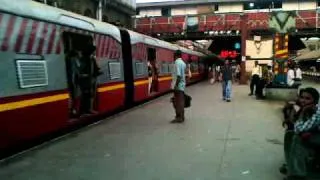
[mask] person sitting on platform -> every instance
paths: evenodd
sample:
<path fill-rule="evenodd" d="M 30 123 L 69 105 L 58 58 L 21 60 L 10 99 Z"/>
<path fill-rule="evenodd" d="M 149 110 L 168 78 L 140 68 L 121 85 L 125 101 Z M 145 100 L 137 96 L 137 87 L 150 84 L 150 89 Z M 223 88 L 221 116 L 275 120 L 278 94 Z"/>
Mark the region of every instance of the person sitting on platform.
<path fill-rule="evenodd" d="M 295 64 L 294 67 L 295 79 L 294 80 L 296 84 L 301 85 L 302 83 L 302 72 L 298 64 Z"/>
<path fill-rule="evenodd" d="M 306 179 L 307 175 L 307 159 L 311 151 L 311 149 L 304 145 L 304 142 L 307 137 L 307 134 L 319 128 L 320 122 L 320 109 L 317 105 L 319 100 L 319 93 L 316 89 L 312 88 L 305 88 L 300 91 L 299 102 L 299 106 L 294 106 L 295 112 L 297 113 L 293 113 L 294 117 L 291 118 L 291 123 L 293 123 L 293 132 L 290 139 L 287 139 L 286 143 L 290 145 L 285 149 L 285 153 L 287 165 L 287 172 L 288 176 L 285 180 L 302 180 Z"/>
<path fill-rule="evenodd" d="M 263 91 L 267 83 L 268 79 L 269 72 L 268 71 L 267 67 L 262 67 L 262 77 L 260 79 L 256 88 L 256 99 L 265 99 L 265 97 L 263 93 Z"/>
<path fill-rule="evenodd" d="M 295 69 L 295 67 L 294 63 L 290 63 L 288 66 L 289 69 L 287 73 L 287 85 L 290 87 L 299 87 L 301 84 L 301 69 L 300 72 Z"/>

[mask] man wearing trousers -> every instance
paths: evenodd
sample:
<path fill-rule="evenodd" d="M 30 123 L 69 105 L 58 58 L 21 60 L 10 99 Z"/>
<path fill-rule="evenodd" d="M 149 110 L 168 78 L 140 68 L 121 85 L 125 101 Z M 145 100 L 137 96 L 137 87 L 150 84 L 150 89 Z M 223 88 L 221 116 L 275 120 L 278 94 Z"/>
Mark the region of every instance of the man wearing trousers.
<path fill-rule="evenodd" d="M 232 67 L 230 66 L 230 62 L 227 58 L 225 61 L 225 65 L 222 67 L 221 72 L 222 78 L 222 82 L 223 100 L 230 102 L 231 100 L 232 81 L 232 75 L 233 75 L 232 71 Z"/>
<path fill-rule="evenodd" d="M 254 86 L 255 88 L 255 93 L 257 96 L 257 88 L 259 84 L 260 80 L 260 78 L 262 75 L 261 69 L 259 65 L 258 66 L 258 61 L 255 61 L 255 64 L 253 69 L 252 70 L 252 74 L 250 86 L 250 92 L 249 96 L 252 96 L 254 92 L 253 92 L 254 90 Z"/>
<path fill-rule="evenodd" d="M 185 77 L 186 66 L 185 62 L 181 59 L 182 54 L 180 50 L 177 50 L 175 53 L 175 59 L 174 70 L 172 74 L 172 89 L 174 90 L 174 94 L 173 105 L 175 110 L 176 116 L 172 123 L 180 123 L 184 122 L 185 119 L 184 114 L 184 94 L 186 82 Z"/>

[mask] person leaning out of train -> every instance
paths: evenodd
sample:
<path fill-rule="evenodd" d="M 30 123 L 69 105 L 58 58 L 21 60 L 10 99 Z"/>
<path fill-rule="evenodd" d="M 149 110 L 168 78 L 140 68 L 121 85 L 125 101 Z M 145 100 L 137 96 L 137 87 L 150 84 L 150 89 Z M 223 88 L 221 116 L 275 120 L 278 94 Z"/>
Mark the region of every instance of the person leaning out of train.
<path fill-rule="evenodd" d="M 68 62 L 68 65 L 70 65 L 71 71 L 69 71 L 67 72 L 71 74 L 68 74 L 68 81 L 70 92 L 70 116 L 73 117 L 77 117 L 78 111 L 77 113 L 75 102 L 79 94 L 79 85 L 80 67 L 81 64 L 80 59 L 80 55 L 78 51 L 74 49 L 72 49 L 68 54 L 67 58 Z"/>
<path fill-rule="evenodd" d="M 319 93 L 316 89 L 312 88 L 305 88 L 300 91 L 299 100 L 299 106 L 294 106 L 294 112 L 296 112 L 292 118 L 293 130 L 291 137 L 288 141 L 290 143 L 285 152 L 285 157 L 287 165 L 285 171 L 280 171 L 287 174 L 287 178 L 284 180 L 305 180 L 307 177 L 307 170 L 308 158 L 313 150 L 308 146 L 306 144 L 310 139 L 315 132 L 319 132 L 320 120 L 320 109 L 318 105 L 319 97 Z"/>
<path fill-rule="evenodd" d="M 93 55 L 95 51 L 95 46 L 91 45 L 89 45 L 82 50 L 81 65 L 79 79 L 79 84 L 81 92 L 80 114 L 93 114 L 97 113 L 93 110 L 93 100 L 95 96 L 96 90 L 97 77 L 102 74 Z"/>

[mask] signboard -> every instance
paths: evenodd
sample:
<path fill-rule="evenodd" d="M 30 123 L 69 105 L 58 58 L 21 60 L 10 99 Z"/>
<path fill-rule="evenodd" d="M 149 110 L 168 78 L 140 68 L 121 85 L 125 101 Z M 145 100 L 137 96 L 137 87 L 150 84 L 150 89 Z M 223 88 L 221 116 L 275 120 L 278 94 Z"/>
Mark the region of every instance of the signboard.
<path fill-rule="evenodd" d="M 226 58 L 236 58 L 237 57 L 239 53 L 238 52 L 234 50 L 232 51 L 226 50 L 222 50 L 220 53 L 220 57 L 225 59 Z"/>

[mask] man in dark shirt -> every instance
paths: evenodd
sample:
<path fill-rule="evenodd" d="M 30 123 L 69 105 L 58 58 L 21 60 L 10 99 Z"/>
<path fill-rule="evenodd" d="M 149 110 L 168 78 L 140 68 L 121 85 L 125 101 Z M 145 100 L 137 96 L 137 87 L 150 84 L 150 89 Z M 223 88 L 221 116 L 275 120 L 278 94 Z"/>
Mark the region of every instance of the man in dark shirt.
<path fill-rule="evenodd" d="M 225 63 L 221 70 L 222 80 L 223 99 L 224 100 L 228 101 L 226 102 L 231 102 L 231 98 L 232 82 L 232 67 L 230 65 L 230 60 L 226 58 Z"/>

